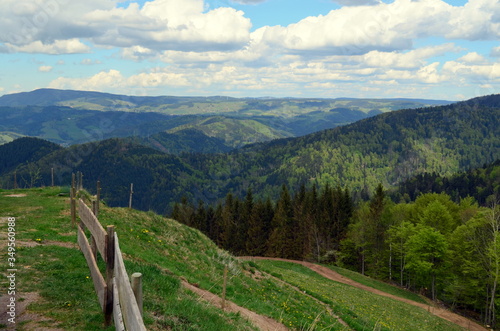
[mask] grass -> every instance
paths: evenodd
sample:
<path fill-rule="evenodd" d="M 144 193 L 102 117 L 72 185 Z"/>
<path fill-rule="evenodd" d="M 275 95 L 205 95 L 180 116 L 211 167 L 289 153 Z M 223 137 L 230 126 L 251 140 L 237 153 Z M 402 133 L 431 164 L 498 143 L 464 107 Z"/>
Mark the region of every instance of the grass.
<path fill-rule="evenodd" d="M 124 208 L 104 208 L 99 216 L 103 225 L 114 224 L 119 235 L 122 252 L 126 255 L 145 264 L 149 264 L 168 271 L 218 295 L 222 293 L 224 266 L 228 267 L 229 276 L 227 288 L 227 298 L 232 301 L 251 310 L 279 321 L 291 328 L 306 329 L 312 325 L 318 315 L 317 326 L 331 330 L 341 330 L 345 329 L 335 318 L 327 314 L 323 305 L 297 291 L 290 286 L 283 284 L 263 275 L 253 267 L 251 262 L 242 262 L 216 247 L 214 243 L 198 231 L 152 213 L 146 213 Z M 131 273 L 137 270 L 128 269 Z"/>
<path fill-rule="evenodd" d="M 16 218 L 16 256 L 18 301 L 23 297 L 23 293 L 37 292 L 42 299 L 28 306 L 28 311 L 44 318 L 36 327 L 56 327 L 69 330 L 114 330 L 114 325 L 104 329 L 104 320 L 83 254 L 78 249 L 70 247 L 77 241 L 75 231 L 70 222 L 68 197 L 60 196 L 61 188 L 47 188 L 43 189 L 0 191 L 0 203 L 1 217 L 8 216 Z M 179 278 L 174 275 L 166 273 L 163 269 L 152 265 L 135 261 L 125 261 L 127 269 L 145 274 L 144 299 L 145 322 L 149 330 L 164 330 L 170 328 L 174 330 L 256 330 L 249 323 L 238 315 L 224 312 L 200 301 L 196 296 L 181 287 Z M 0 251 L 0 268 L 7 271 L 7 248 Z M 2 295 L 7 286 L 6 277 L 1 277 Z M 24 323 L 19 323 L 16 330 L 25 330 L 28 326 Z M 13 194 L 26 194 L 26 197 L 5 197 Z M 0 229 L 2 236 L 6 234 L 6 223 Z"/>
<path fill-rule="evenodd" d="M 417 294 L 406 290 L 374 279 L 363 275 L 359 273 L 346 269 L 334 266 L 328 265 L 323 265 L 326 267 L 331 269 L 344 276 L 364 285 L 374 288 L 393 295 L 420 303 L 428 304 L 428 302 L 423 298 Z"/>
<path fill-rule="evenodd" d="M 230 270 L 226 298 L 261 315 L 268 316 L 295 330 L 459 330 L 452 325 L 417 308 L 324 279 L 310 270 L 294 264 L 264 261 L 260 262 L 240 261 L 218 247 L 200 232 L 150 212 L 142 212 L 125 208 L 110 208 L 102 205 L 99 219 L 104 226 L 113 224 L 118 235 L 128 273 L 141 272 L 143 276 L 144 306 L 144 320 L 149 330 L 256 330 L 253 326 L 238 314 L 225 312 L 200 300 L 197 296 L 181 286 L 182 278 L 217 295 L 222 293 L 224 266 Z M 0 208 L 2 216 L 16 216 L 17 266 L 20 270 L 18 287 L 21 292 L 39 292 L 41 300 L 29 306 L 28 311 L 48 318 L 42 326 L 76 330 L 113 330 L 103 328 L 103 317 L 84 257 L 76 247 L 76 233 L 70 223 L 69 198 L 59 193 L 67 193 L 67 189 L 58 188 L 0 191 Z M 6 271 L 7 249 L 0 250 L 0 268 Z M 327 311 L 327 305 L 351 327 L 345 327 Z M 6 197 L 12 194 L 26 194 L 25 198 Z M 274 274 L 286 282 L 278 281 L 266 272 Z M 2 289 L 7 280 L 2 276 Z M 0 232 L 5 235 L 5 224 Z M 347 277 L 360 277 L 354 274 Z"/>
<path fill-rule="evenodd" d="M 340 316 L 352 329 L 359 330 L 430 330 L 436 331 L 451 330 L 463 330 L 459 327 L 435 316 L 422 309 L 388 298 L 377 295 L 343 284 L 332 281 L 324 278 L 310 269 L 294 263 L 270 261 L 260 261 L 256 263 L 264 270 L 312 295 L 326 304 L 330 305 L 334 312 Z"/>

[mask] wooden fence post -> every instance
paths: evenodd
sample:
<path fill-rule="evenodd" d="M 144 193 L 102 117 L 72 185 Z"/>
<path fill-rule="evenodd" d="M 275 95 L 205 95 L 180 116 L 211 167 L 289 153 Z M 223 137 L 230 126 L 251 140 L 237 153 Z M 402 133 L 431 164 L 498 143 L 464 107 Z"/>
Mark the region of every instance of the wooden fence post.
<path fill-rule="evenodd" d="M 137 304 L 140 311 L 141 315 L 143 315 L 143 301 L 142 280 L 142 274 L 140 273 L 133 273 L 131 277 L 131 284 L 134 295 L 136 299 Z"/>
<path fill-rule="evenodd" d="M 90 244 L 93 256 L 95 257 L 93 258 L 97 260 L 97 244 L 95 239 L 93 235 L 91 234 L 90 238 L 91 240 Z M 95 201 L 92 201 L 92 211 L 95 216 Z"/>
<path fill-rule="evenodd" d="M 228 269 L 226 265 L 224 268 L 223 289 L 222 298 L 222 310 L 226 309 L 225 308 L 226 301 L 226 297 L 227 279 Z"/>
<path fill-rule="evenodd" d="M 131 183 L 130 190 L 129 205 L 130 210 L 132 208 L 132 204 L 133 188 L 133 183 Z"/>
<path fill-rule="evenodd" d="M 75 179 L 75 175 L 73 172 L 72 176 L 72 180 L 70 192 L 71 206 L 71 221 L 73 225 L 76 225 L 76 198 Z"/>
<path fill-rule="evenodd" d="M 17 172 L 14 172 L 14 189 L 17 189 L 18 188 L 17 183 Z"/>
<path fill-rule="evenodd" d="M 100 204 L 100 193 L 101 189 L 100 185 L 100 181 L 97 181 L 97 185 L 96 200 L 96 207 L 95 214 L 97 218 L 99 214 Z"/>
<path fill-rule="evenodd" d="M 84 173 L 80 172 L 80 178 L 79 185 L 80 183 L 79 190 L 83 190 L 83 174 Z"/>
<path fill-rule="evenodd" d="M 105 262 L 106 260 L 106 272 L 107 294 L 107 304 L 105 308 L 105 319 L 106 325 L 110 325 L 113 314 L 113 309 L 114 301 L 119 299 L 113 297 L 113 282 L 115 262 L 115 229 L 114 225 L 109 225 L 106 230 L 107 234 L 106 253 Z"/>
<path fill-rule="evenodd" d="M 52 187 L 56 186 L 54 184 L 54 169 L 52 166 L 51 171 L 51 185 Z"/>

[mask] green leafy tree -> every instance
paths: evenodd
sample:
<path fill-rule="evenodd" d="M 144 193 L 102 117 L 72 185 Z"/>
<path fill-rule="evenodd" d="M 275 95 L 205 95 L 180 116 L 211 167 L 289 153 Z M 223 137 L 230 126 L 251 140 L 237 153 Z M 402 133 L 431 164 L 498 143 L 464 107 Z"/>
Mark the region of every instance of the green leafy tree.
<path fill-rule="evenodd" d="M 422 280 L 420 285 L 423 285 L 430 280 L 432 300 L 436 300 L 436 277 L 444 271 L 448 257 L 448 243 L 444 235 L 432 227 L 421 225 L 416 230 L 415 234 L 409 237 L 407 244 L 407 260 L 406 267 L 417 275 Z"/>

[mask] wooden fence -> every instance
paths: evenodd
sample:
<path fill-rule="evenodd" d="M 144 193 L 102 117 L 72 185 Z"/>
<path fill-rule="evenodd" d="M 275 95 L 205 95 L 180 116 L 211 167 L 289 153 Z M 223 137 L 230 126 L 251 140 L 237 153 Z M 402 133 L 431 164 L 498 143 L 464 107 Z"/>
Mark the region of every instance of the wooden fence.
<path fill-rule="evenodd" d="M 136 286 L 133 290 L 124 265 L 117 235 L 112 225 L 104 229 L 92 211 L 83 200 L 78 199 L 78 210 L 80 221 L 77 227 L 78 244 L 88 264 L 97 296 L 105 317 L 105 324 L 110 325 L 112 315 L 114 320 L 116 330 L 128 330 L 139 331 L 146 330 L 142 316 L 142 287 L 140 274 L 134 274 L 133 279 Z M 97 265 L 97 252 L 99 252 L 106 265 L 106 274 L 104 278 Z M 76 193 L 72 189 L 72 211 L 76 209 Z M 86 228 L 90 233 L 90 244 L 85 233 Z"/>

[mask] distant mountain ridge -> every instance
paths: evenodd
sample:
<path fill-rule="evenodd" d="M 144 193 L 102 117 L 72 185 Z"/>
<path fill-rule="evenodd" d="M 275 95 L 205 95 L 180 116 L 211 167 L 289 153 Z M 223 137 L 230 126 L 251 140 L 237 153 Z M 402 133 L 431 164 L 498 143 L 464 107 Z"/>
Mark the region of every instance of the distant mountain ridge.
<path fill-rule="evenodd" d="M 327 103 L 334 101 L 340 102 L 363 101 L 373 101 L 407 103 L 397 108 L 413 108 L 417 106 L 452 104 L 452 101 L 403 98 L 375 99 L 337 98 L 332 99 L 322 98 L 275 98 L 271 97 L 255 98 L 237 98 L 222 96 L 211 96 L 207 97 L 195 96 L 189 97 L 167 96 L 132 96 L 92 91 L 64 90 L 44 88 L 33 91 L 7 94 L 0 97 L 0 106 L 18 107 L 21 106 L 72 106 L 76 108 L 80 108 L 99 110 L 124 110 L 146 106 L 173 105 L 194 102 L 213 102 L 217 103 L 222 102 L 246 101 L 255 103 L 279 101 L 293 101 L 310 100 L 317 104 L 321 102 Z M 81 103 L 87 103 L 87 108 Z"/>
<path fill-rule="evenodd" d="M 236 148 L 252 143 L 287 137 L 301 136 L 347 124 L 382 113 L 407 108 L 419 108 L 433 105 L 450 103 L 446 101 L 411 99 L 356 99 L 344 98 L 332 99 L 310 98 L 234 98 L 217 96 L 207 97 L 190 97 L 160 96 L 152 97 L 119 95 L 107 93 L 68 90 L 40 89 L 34 91 L 11 94 L 0 97 L 0 144 L 8 142 L 18 136 L 34 136 L 64 145 L 69 145 L 117 137 L 138 136 L 143 138 L 167 131 L 172 134 L 187 128 L 200 131 L 208 137 L 222 139 L 227 148 Z M 179 147 L 174 147 L 171 143 L 167 143 L 172 150 L 180 150 L 182 146 L 189 146 L 189 142 L 184 143 L 174 136 L 170 136 L 179 142 Z M 155 144 L 160 150 L 164 147 Z M 217 148 L 213 151 L 221 151 Z"/>
<path fill-rule="evenodd" d="M 365 197 L 381 182 L 387 189 L 417 174 L 426 173 L 451 174 L 500 159 L 500 108 L 487 106 L 497 103 L 500 95 L 444 106 L 403 110 L 383 114 L 362 120 L 352 124 L 323 131 L 297 138 L 280 139 L 256 144 L 228 153 L 218 154 L 189 154 L 171 155 L 122 139 L 115 139 L 75 146 L 49 154 L 35 164 L 43 171 L 42 181 L 47 181 L 47 170 L 54 166 L 59 169 L 66 169 L 60 180 L 67 181 L 71 171 L 84 171 L 87 187 L 94 187 L 96 180 L 100 179 L 104 188 L 103 195 L 111 205 L 126 205 L 130 183 L 134 182 L 134 198 L 136 208 L 153 210 L 164 213 L 183 196 L 192 201 L 200 200 L 210 202 L 222 199 L 229 191 L 242 198 L 250 186 L 256 195 L 263 197 L 277 195 L 282 184 L 287 184 L 293 191 L 302 184 L 323 186 L 327 184 L 345 186 L 359 197 Z M 4 187 L 9 185 L 9 174 L 3 174 Z M 18 165 L 18 174 L 28 171 L 23 165 Z M 73 155 L 81 156 L 75 162 Z"/>

